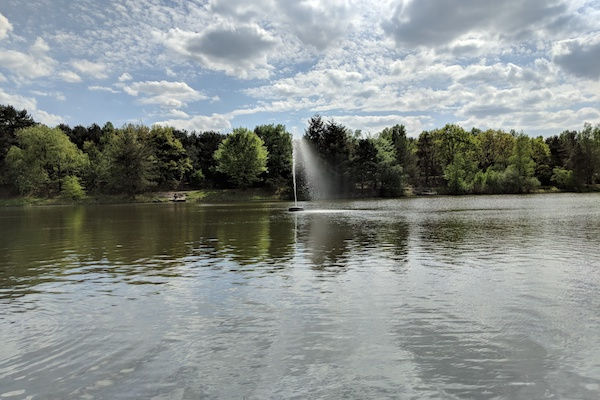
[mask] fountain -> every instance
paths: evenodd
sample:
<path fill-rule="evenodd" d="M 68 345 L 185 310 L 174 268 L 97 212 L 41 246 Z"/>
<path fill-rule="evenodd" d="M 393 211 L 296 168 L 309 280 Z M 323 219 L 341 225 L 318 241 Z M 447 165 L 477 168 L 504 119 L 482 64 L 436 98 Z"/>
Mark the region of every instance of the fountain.
<path fill-rule="evenodd" d="M 295 140 L 292 145 L 292 175 L 293 179 L 294 195 L 294 207 L 290 207 L 289 210 L 291 212 L 296 212 L 305 210 L 303 208 L 298 206 L 297 197 L 297 193 L 296 172 L 296 151 Z"/>

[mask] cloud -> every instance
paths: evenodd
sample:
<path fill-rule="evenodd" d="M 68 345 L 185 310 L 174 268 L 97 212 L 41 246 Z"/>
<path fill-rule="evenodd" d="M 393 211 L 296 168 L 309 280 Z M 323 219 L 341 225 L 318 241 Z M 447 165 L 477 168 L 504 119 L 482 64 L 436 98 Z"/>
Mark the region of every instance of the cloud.
<path fill-rule="evenodd" d="M 410 48 L 416 46 L 442 46 L 462 37 L 479 36 L 519 41 L 534 38 L 536 35 L 563 30 L 570 24 L 573 17 L 565 0 L 506 0 L 501 2 L 494 0 L 420 0 L 416 1 L 400 1 L 396 7 L 392 17 L 384 21 L 383 28 L 401 47 Z"/>
<path fill-rule="evenodd" d="M 65 95 L 61 92 L 47 92 L 36 90 L 32 90 L 31 93 L 37 96 L 48 97 L 53 97 L 60 101 L 65 101 L 66 99 Z"/>
<path fill-rule="evenodd" d="M 1 39 L 5 38 L 8 34 L 8 32 L 12 31 L 13 27 L 6 17 L 0 13 L 0 39 Z"/>
<path fill-rule="evenodd" d="M 82 79 L 79 75 L 72 71 L 61 71 L 57 74 L 60 79 L 61 79 L 66 82 L 73 83 L 77 83 L 82 81 Z"/>
<path fill-rule="evenodd" d="M 156 122 L 157 125 L 170 126 L 179 129 L 190 131 L 228 131 L 232 126 L 230 122 L 230 118 L 228 116 L 219 114 L 213 114 L 209 116 L 198 115 L 191 118 L 179 119 L 174 119 Z"/>
<path fill-rule="evenodd" d="M 64 121 L 64 119 L 60 116 L 52 114 L 37 108 L 37 102 L 35 98 L 26 97 L 21 95 L 7 93 L 0 87 L 0 104 L 9 104 L 13 106 L 17 109 L 26 109 L 32 116 L 34 120 L 50 126 L 54 126 Z"/>
<path fill-rule="evenodd" d="M 124 87 L 123 91 L 132 96 L 141 96 L 140 101 L 143 104 L 156 104 L 163 107 L 176 108 L 185 107 L 187 103 L 207 99 L 207 96 L 189 86 L 184 82 L 172 82 L 171 81 L 152 81 L 136 82 Z"/>
<path fill-rule="evenodd" d="M 111 93 L 115 94 L 120 92 L 114 89 L 109 87 L 93 85 L 94 86 L 88 86 L 88 90 L 95 91 L 102 91 Z"/>
<path fill-rule="evenodd" d="M 9 50 L 0 49 L 0 66 L 10 70 L 16 76 L 22 79 L 32 79 L 49 76 L 53 73 L 57 62 L 46 54 L 49 50 L 49 47 L 43 39 L 37 38 L 35 42 L 29 49 L 28 53 L 7 49 Z"/>
<path fill-rule="evenodd" d="M 286 1 L 258 0 L 251 2 L 240 0 L 211 0 L 209 4 L 209 11 L 234 20 L 238 23 L 251 21 L 267 25 L 274 30 L 274 35 L 282 38 L 287 34 L 292 34 L 305 46 L 310 46 L 321 51 L 336 45 L 338 40 L 348 32 L 354 21 L 354 11 L 358 8 L 358 4 L 353 4 L 346 0 L 330 0 L 326 2 L 312 1 Z M 266 22 L 264 10 L 271 10 Z"/>
<path fill-rule="evenodd" d="M 48 126 L 53 127 L 65 121 L 63 117 L 53 114 L 47 112 L 43 110 L 32 110 L 31 114 L 35 120 L 44 124 Z"/>
<path fill-rule="evenodd" d="M 107 67 L 105 63 L 99 62 L 93 62 L 88 60 L 82 59 L 84 60 L 75 60 L 71 61 L 71 65 L 77 70 L 81 73 L 92 77 L 98 79 L 103 79 L 108 76 L 106 72 Z"/>
<path fill-rule="evenodd" d="M 118 81 L 120 82 L 124 82 L 129 81 L 133 79 L 132 76 L 128 73 L 126 72 L 119 76 Z"/>
<path fill-rule="evenodd" d="M 552 51 L 553 57 L 553 61 L 566 71 L 574 75 L 585 78 L 594 79 L 600 79 L 600 34 L 596 34 L 589 36 L 579 38 L 560 41 L 554 44 Z"/>
<path fill-rule="evenodd" d="M 274 49 L 277 43 L 271 34 L 257 25 L 250 24 L 246 25 L 237 25 L 219 24 L 211 27 L 200 33 L 181 30 L 177 28 L 169 30 L 168 33 L 159 35 L 159 39 L 166 47 L 185 58 L 199 62 L 204 67 L 211 70 L 222 71 L 229 75 L 244 79 L 255 78 L 265 78 L 269 76 L 272 69 L 268 62 L 268 53 Z"/>
<path fill-rule="evenodd" d="M 384 128 L 393 126 L 397 124 L 403 124 L 407 129 L 409 136 L 417 137 L 425 128 L 432 127 L 432 118 L 429 116 L 406 116 L 394 114 L 388 115 L 345 115 L 323 116 L 327 119 L 330 118 L 354 130 L 359 129 L 367 133 L 376 133 L 382 131 Z"/>

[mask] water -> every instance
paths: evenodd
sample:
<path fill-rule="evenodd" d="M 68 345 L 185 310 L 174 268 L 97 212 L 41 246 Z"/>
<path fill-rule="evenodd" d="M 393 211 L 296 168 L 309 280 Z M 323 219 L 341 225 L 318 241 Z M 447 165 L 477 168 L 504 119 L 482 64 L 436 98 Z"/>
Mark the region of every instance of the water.
<path fill-rule="evenodd" d="M 600 195 L 562 195 L 438 198 L 305 204 L 307 212 L 288 214 L 286 203 L 209 206 L 176 204 L 0 209 L 0 399 L 87 399 L 310 398 L 599 399 L 600 391 Z"/>

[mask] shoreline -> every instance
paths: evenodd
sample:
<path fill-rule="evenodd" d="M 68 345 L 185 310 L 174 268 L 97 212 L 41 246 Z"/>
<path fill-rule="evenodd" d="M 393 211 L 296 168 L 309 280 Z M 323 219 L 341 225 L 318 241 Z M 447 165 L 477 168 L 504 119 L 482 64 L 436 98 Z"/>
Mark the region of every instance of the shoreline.
<path fill-rule="evenodd" d="M 199 190 L 187 190 L 143 193 L 136 195 L 132 198 L 124 195 L 106 195 L 88 196 L 80 200 L 72 200 L 59 197 L 51 198 L 44 198 L 20 196 L 0 198 L 0 208 L 13 207 L 58 206 L 73 205 L 103 205 L 126 204 L 173 203 L 172 199 L 175 195 L 184 197 L 186 203 L 209 204 L 213 203 L 262 202 L 293 202 L 293 200 L 276 192 L 259 189 L 201 189 Z M 427 194 L 417 193 L 408 190 L 404 196 L 394 197 L 396 199 L 474 196 L 501 196 L 510 195 L 527 196 L 540 194 L 585 193 L 600 193 L 600 187 L 595 186 L 579 191 L 570 191 L 560 190 L 554 187 L 543 188 L 527 193 L 467 194 L 456 195 L 439 192 Z M 391 197 L 370 197 L 357 197 L 341 198 L 336 200 L 395 199 Z"/>

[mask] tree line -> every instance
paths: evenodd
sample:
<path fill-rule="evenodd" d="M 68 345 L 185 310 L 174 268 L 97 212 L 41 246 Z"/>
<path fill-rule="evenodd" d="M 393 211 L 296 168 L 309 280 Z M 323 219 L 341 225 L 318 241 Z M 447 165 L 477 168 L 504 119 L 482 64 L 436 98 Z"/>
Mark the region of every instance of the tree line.
<path fill-rule="evenodd" d="M 71 127 L 64 124 L 51 128 L 35 122 L 27 111 L 0 105 L 0 184 L 4 192 L 30 196 L 80 198 L 88 194 L 122 194 L 130 196 L 143 192 L 185 189 L 262 187 L 286 197 L 291 195 L 292 159 L 292 136 L 283 125 L 259 125 L 252 130 L 237 128 L 227 135 L 215 131 L 189 132 L 168 127 L 127 124 L 117 129 L 110 123 Z M 374 135 L 366 135 L 316 115 L 309 120 L 303 138 L 322 161 L 318 166 L 329 176 L 338 196 L 402 196 L 409 187 L 418 190 L 432 189 L 449 194 L 484 193 L 528 193 L 542 186 L 571 191 L 590 190 L 600 182 L 600 126 L 585 125 L 581 131 L 567 131 L 547 138 L 526 136 L 522 133 L 474 129 L 467 131 L 457 125 L 448 124 L 442 128 L 423 132 L 416 138 L 408 137 L 403 124 L 387 128 Z M 301 196 L 308 197 L 307 184 L 300 170 L 299 177 Z"/>

